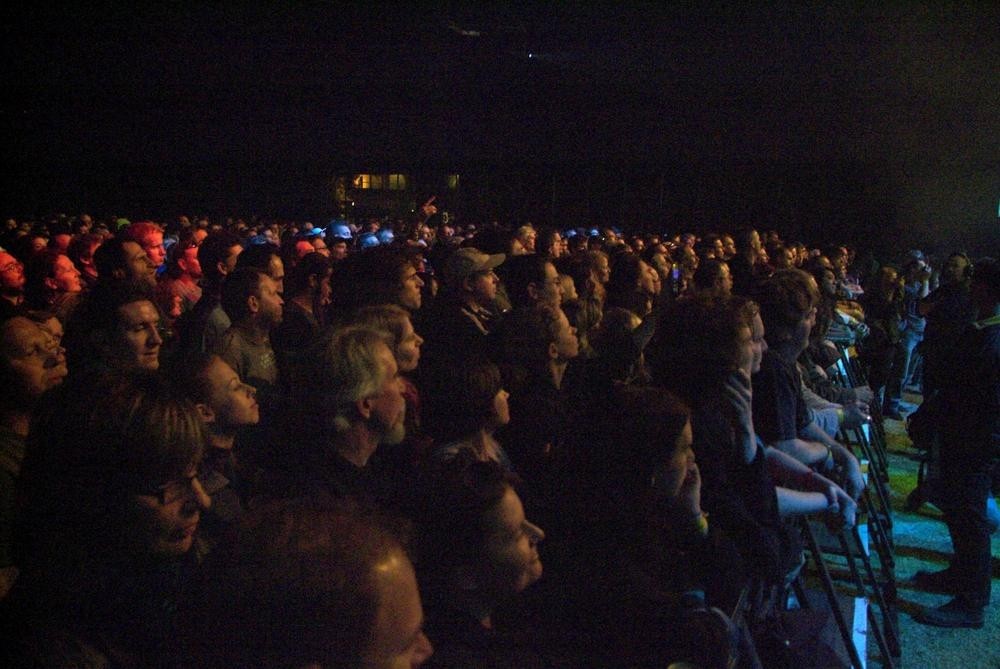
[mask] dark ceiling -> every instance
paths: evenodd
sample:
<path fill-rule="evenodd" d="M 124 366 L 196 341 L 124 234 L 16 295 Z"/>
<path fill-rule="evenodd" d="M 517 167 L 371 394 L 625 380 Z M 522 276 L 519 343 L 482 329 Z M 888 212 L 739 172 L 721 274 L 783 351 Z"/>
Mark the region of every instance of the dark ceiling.
<path fill-rule="evenodd" d="M 485 6 L 454 3 L 419 9 L 391 4 L 281 3 L 268 8 L 164 3 L 157 9 L 6 9 L 3 122 L 8 144 L 6 159 L 22 193 L 37 179 L 65 180 L 81 172 L 164 174 L 187 167 L 212 180 L 217 172 L 279 166 L 292 174 L 347 168 L 576 166 L 600 163 L 689 171 L 832 165 L 871 173 L 881 197 L 893 200 L 899 216 L 933 219 L 981 200 L 996 214 L 1000 185 L 1000 4 L 927 2 L 865 8 L 771 6 L 759 9 L 711 2 L 670 9 L 652 4 Z M 957 189 L 969 191 L 960 202 L 939 202 Z"/>

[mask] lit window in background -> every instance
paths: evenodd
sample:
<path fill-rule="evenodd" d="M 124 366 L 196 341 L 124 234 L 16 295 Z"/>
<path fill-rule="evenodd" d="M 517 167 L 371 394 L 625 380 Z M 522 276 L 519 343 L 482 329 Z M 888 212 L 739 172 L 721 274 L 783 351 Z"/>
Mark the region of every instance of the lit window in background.
<path fill-rule="evenodd" d="M 457 190 L 459 186 L 460 175 L 456 174 L 450 174 L 446 176 L 446 185 L 449 190 Z"/>
<path fill-rule="evenodd" d="M 352 182 L 352 186 L 357 189 L 367 189 L 371 188 L 371 175 L 364 174 L 360 174 L 355 176 Z"/>
<path fill-rule="evenodd" d="M 389 174 L 387 178 L 388 182 L 388 189 L 393 190 L 407 190 L 407 176 L 403 174 Z"/>

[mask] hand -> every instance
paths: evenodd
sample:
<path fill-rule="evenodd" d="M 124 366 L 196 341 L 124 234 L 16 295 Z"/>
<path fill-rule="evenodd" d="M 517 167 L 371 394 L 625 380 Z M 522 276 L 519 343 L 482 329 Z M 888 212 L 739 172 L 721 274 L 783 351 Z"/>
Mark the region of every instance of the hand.
<path fill-rule="evenodd" d="M 868 385 L 856 387 L 855 390 L 855 397 L 857 401 L 862 402 L 867 405 L 870 405 L 874 398 L 874 393 Z"/>
<path fill-rule="evenodd" d="M 437 207 L 433 204 L 436 199 L 436 196 L 431 196 L 421 207 L 421 211 L 425 219 L 428 218 L 437 213 L 438 210 Z"/>
<path fill-rule="evenodd" d="M 686 474 L 677 495 L 676 502 L 682 513 L 695 517 L 699 516 L 703 513 L 700 504 L 700 491 L 701 485 L 700 472 L 696 463 L 692 460 L 688 466 Z"/>
<path fill-rule="evenodd" d="M 854 401 L 843 405 L 844 417 L 842 428 L 850 429 L 854 429 L 869 422 L 870 418 L 868 405 L 860 401 Z"/>
<path fill-rule="evenodd" d="M 843 487 L 852 500 L 858 500 L 864 489 L 865 483 L 860 470 L 860 465 L 856 457 L 843 446 L 838 444 L 833 450 L 834 459 L 843 472 Z"/>
<path fill-rule="evenodd" d="M 857 505 L 855 501 L 848 496 L 846 492 L 838 486 L 834 486 L 834 492 L 836 499 L 831 503 L 826 512 L 826 521 L 827 525 L 831 530 L 836 531 L 843 529 L 851 529 L 856 523 Z"/>
<path fill-rule="evenodd" d="M 723 387 L 723 396 L 730 420 L 734 422 L 734 426 L 745 432 L 753 432 L 752 413 L 752 390 L 750 377 L 744 370 L 738 370 L 727 377 Z"/>

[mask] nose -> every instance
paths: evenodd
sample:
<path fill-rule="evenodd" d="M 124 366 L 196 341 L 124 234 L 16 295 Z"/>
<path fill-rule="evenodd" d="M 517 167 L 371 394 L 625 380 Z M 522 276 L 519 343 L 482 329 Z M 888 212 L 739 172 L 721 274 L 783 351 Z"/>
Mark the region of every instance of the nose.
<path fill-rule="evenodd" d="M 539 527 L 528 521 L 525 521 L 526 527 L 530 537 L 531 542 L 533 545 L 539 543 L 545 539 L 545 532 Z"/>
<path fill-rule="evenodd" d="M 425 284 L 423 280 L 418 275 L 414 278 L 416 278 L 416 282 L 418 287 L 423 287 Z"/>
<path fill-rule="evenodd" d="M 148 343 L 149 347 L 155 347 L 160 345 L 163 343 L 163 339 L 160 333 L 159 329 L 155 327 L 151 329 L 151 334 Z"/>

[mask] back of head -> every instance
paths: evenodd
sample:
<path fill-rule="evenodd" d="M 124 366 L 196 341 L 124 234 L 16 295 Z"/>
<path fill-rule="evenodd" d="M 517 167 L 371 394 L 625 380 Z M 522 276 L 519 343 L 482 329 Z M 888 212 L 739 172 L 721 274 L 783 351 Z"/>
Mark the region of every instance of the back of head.
<path fill-rule="evenodd" d="M 546 282 L 545 266 L 549 261 L 545 258 L 537 254 L 524 255 L 508 257 L 504 263 L 497 270 L 502 280 L 511 303 L 514 308 L 529 306 L 534 302 L 529 292 L 529 285 L 533 284 L 537 287 L 541 286 Z"/>
<path fill-rule="evenodd" d="M 788 269 L 779 271 L 759 283 L 754 292 L 754 297 L 760 308 L 760 313 L 769 343 L 779 341 L 818 303 L 819 295 L 815 280 L 806 272 L 796 269 Z"/>
<path fill-rule="evenodd" d="M 374 639 L 380 603 L 379 570 L 396 561 L 408 561 L 397 539 L 375 520 L 320 500 L 302 499 L 272 504 L 256 510 L 245 521 L 233 540 L 220 546 L 208 560 L 199 581 L 198 595 L 181 608 L 182 634 L 192 667 L 361 667 Z"/>
<path fill-rule="evenodd" d="M 319 423 L 326 432 L 346 431 L 357 417 L 356 401 L 376 394 L 384 382 L 387 372 L 379 357 L 380 347 L 388 346 L 386 338 L 375 330 L 358 326 L 349 326 L 335 330 L 318 343 L 313 356 L 314 362 L 304 373 L 294 391 L 298 399 L 298 405 L 306 415 L 310 415 L 309 423 Z M 314 419 L 316 415 L 322 416 L 321 420 Z"/>
<path fill-rule="evenodd" d="M 335 313 L 345 317 L 361 307 L 380 304 L 398 304 L 402 277 L 406 268 L 414 266 L 414 257 L 401 248 L 381 246 L 351 255 L 337 265 L 332 282 L 331 306 Z"/>
<path fill-rule="evenodd" d="M 224 280 L 222 287 L 221 306 L 234 324 L 240 322 L 252 315 L 247 301 L 250 296 L 260 296 L 260 286 L 262 278 L 266 276 L 265 272 L 257 268 L 251 267 L 242 267 L 237 269 Z"/>
<path fill-rule="evenodd" d="M 199 263 L 206 281 L 216 285 L 221 282 L 225 275 L 219 268 L 220 263 L 224 265 L 228 256 L 229 250 L 235 246 L 241 246 L 240 238 L 234 233 L 227 230 L 219 230 L 211 232 L 201 243 L 198 252 Z"/>
<path fill-rule="evenodd" d="M 677 300 L 666 309 L 661 317 L 653 340 L 646 350 L 647 359 L 654 381 L 690 402 L 695 403 L 717 396 L 726 377 L 738 369 L 742 328 L 748 328 L 756 307 L 753 302 L 741 297 L 696 296 Z"/>

